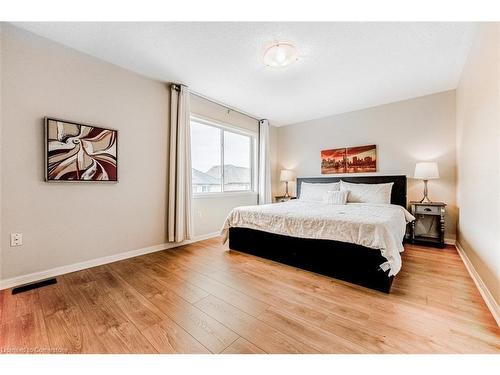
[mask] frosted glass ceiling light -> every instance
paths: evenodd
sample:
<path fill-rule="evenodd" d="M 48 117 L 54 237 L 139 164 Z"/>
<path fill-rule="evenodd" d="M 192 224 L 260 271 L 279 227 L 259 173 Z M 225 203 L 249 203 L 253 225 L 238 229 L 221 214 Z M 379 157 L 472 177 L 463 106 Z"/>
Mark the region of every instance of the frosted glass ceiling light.
<path fill-rule="evenodd" d="M 298 53 L 296 47 L 290 43 L 276 43 L 264 50 L 263 62 L 264 60 L 265 65 L 272 67 L 284 67 L 289 65 L 298 60 Z"/>

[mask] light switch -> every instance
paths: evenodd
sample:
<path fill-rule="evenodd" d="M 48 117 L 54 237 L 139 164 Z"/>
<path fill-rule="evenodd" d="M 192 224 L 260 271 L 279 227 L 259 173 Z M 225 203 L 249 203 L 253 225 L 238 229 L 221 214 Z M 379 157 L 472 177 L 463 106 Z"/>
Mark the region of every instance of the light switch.
<path fill-rule="evenodd" d="M 23 242 L 23 234 L 21 233 L 11 233 L 10 242 L 11 247 L 20 246 L 22 246 Z"/>

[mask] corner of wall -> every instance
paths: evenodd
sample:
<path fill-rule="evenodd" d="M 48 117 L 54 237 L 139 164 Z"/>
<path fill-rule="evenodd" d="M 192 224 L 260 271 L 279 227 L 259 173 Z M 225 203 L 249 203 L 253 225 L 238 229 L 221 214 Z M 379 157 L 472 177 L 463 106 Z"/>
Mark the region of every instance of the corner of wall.
<path fill-rule="evenodd" d="M 488 307 L 499 324 L 500 314 L 499 310 L 500 296 L 499 280 L 500 274 L 500 265 L 498 261 L 500 256 L 500 200 L 497 193 L 500 183 L 500 120 L 500 23 L 480 23 L 473 41 L 456 90 L 456 149 L 457 171 L 457 206 L 459 211 L 457 226 L 457 249 Z M 475 154 L 485 149 L 483 157 L 491 161 L 487 164 L 471 162 Z M 483 187 L 481 192 L 477 192 L 477 181 L 481 181 Z"/>
<path fill-rule="evenodd" d="M 500 307 L 493 295 L 474 266 L 461 244 L 458 241 L 454 244 L 466 268 L 479 291 L 488 308 L 492 314 L 498 326 L 500 327 Z"/>

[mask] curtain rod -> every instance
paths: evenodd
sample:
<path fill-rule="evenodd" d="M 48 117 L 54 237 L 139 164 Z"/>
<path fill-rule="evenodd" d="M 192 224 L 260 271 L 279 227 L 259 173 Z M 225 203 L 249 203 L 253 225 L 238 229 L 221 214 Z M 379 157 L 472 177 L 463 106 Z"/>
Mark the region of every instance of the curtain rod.
<path fill-rule="evenodd" d="M 246 116 L 254 119 L 258 121 L 262 119 L 255 116 L 245 112 L 229 106 L 210 98 L 196 92 L 190 90 L 190 94 L 194 95 L 213 103 L 228 109 L 228 110 L 232 111 L 237 112 Z"/>
<path fill-rule="evenodd" d="M 258 121 L 262 120 L 262 119 L 248 113 L 227 105 L 201 94 L 194 91 L 189 90 L 190 94 L 194 95 L 213 103 L 232 111 L 242 114 L 246 116 L 254 119 Z M 182 86 L 182 84 L 171 83 L 171 88 L 177 91 L 180 91 L 180 86 Z"/>

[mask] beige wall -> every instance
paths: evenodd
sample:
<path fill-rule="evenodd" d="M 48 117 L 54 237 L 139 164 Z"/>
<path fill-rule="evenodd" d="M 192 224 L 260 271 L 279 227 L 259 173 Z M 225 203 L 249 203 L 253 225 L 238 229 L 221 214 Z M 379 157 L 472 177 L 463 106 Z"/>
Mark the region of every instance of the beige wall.
<path fill-rule="evenodd" d="M 455 91 L 441 93 L 343 114 L 279 128 L 279 168 L 294 169 L 298 176 L 320 176 L 320 151 L 324 149 L 371 144 L 377 144 L 378 160 L 378 174 L 404 174 L 408 176 L 408 192 L 409 200 L 421 199 L 423 190 L 423 182 L 412 179 L 416 161 L 438 161 L 441 179 L 429 181 L 429 194 L 431 199 L 448 203 L 446 230 L 446 238 L 454 240 L 457 214 L 455 185 L 456 181 L 455 134 Z M 279 192 L 284 193 L 284 184 L 279 184 Z"/>
<path fill-rule="evenodd" d="M 3 279 L 17 276 L 158 244 L 165 243 L 166 153 L 169 93 L 165 84 L 153 81 L 10 26 L 4 24 L 2 35 L 2 88 L 1 115 L 3 125 L 1 141 L 2 203 L 2 255 L 0 259 Z M 119 129 L 119 183 L 44 183 L 43 117 L 47 115 Z M 24 232 L 24 247 L 9 247 L 10 232 Z"/>
<path fill-rule="evenodd" d="M 458 199 L 459 212 L 458 229 L 458 240 L 484 282 L 498 303 L 500 303 L 500 132 L 500 46 L 499 23 L 481 24 L 476 36 L 457 91 L 457 131 Z"/>
<path fill-rule="evenodd" d="M 253 193 L 237 193 L 223 196 L 199 197 L 193 199 L 192 207 L 193 217 L 193 228 L 195 236 L 203 237 L 204 236 L 219 233 L 229 212 L 235 207 L 249 205 L 257 205 L 257 195 Z"/>
<path fill-rule="evenodd" d="M 190 101 L 190 110 L 192 114 L 202 116 L 202 117 L 241 128 L 243 130 L 254 132 L 258 132 L 259 122 L 255 119 L 244 114 L 233 110 L 229 110 L 225 107 L 205 99 L 192 93 Z"/>
<path fill-rule="evenodd" d="M 280 192 L 279 171 L 280 171 L 279 164 L 279 143 L 278 138 L 279 132 L 279 128 L 270 125 L 269 144 L 270 142 L 270 154 L 271 174 L 272 196 L 274 201 L 274 196 L 280 195 L 279 192 Z"/>

